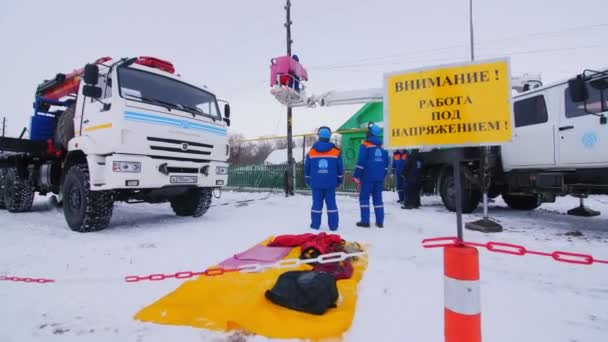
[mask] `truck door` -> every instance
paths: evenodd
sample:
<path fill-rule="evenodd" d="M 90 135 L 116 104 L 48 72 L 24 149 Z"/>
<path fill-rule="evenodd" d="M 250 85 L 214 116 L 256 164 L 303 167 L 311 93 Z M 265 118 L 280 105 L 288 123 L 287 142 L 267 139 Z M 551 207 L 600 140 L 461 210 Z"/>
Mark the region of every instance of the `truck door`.
<path fill-rule="evenodd" d="M 76 121 L 75 130 L 77 133 L 82 129 L 81 135 L 91 135 L 108 128 L 112 128 L 112 122 L 109 116 L 109 108 L 104 108 L 104 103 L 110 104 L 112 96 L 112 81 L 108 74 L 100 74 L 99 80 L 97 86 L 100 87 L 102 91 L 102 95 L 100 99 L 84 98 L 84 114 L 82 118 L 80 118 L 81 111 L 77 110 L 76 115 Z"/>
<path fill-rule="evenodd" d="M 560 114 L 558 131 L 559 137 L 559 162 L 562 166 L 573 167 L 579 166 L 591 168 L 608 166 L 608 124 L 600 124 L 600 118 L 596 115 L 590 114 L 585 110 L 585 102 L 573 102 L 570 96 L 569 89 L 567 87 L 564 92 L 564 111 Z M 601 92 L 587 85 L 587 89 L 589 96 L 587 103 L 587 110 L 596 113 L 601 113 Z M 608 92 L 605 92 L 605 96 L 604 100 L 605 104 L 604 108 L 608 107 Z M 603 113 L 608 115 L 608 110 Z"/>
<path fill-rule="evenodd" d="M 550 115 L 545 97 L 543 94 L 538 93 L 522 99 L 519 98 L 514 101 L 514 132 L 512 142 L 503 145 L 502 150 L 502 157 L 503 165 L 507 170 L 517 168 L 531 168 L 552 166 L 556 164 L 555 151 L 555 115 Z"/>

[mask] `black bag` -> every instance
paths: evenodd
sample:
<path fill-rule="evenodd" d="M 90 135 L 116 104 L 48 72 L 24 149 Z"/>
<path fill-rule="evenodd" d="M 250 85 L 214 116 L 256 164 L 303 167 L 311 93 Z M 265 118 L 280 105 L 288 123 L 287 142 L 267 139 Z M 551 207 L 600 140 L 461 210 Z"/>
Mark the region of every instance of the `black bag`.
<path fill-rule="evenodd" d="M 331 274 L 323 272 L 307 271 L 289 271 L 279 276 L 277 281 L 271 290 L 266 291 L 265 296 L 275 304 L 296 310 L 319 315 L 323 314 L 329 308 L 336 307 L 336 302 L 339 296 L 335 279 Z"/>

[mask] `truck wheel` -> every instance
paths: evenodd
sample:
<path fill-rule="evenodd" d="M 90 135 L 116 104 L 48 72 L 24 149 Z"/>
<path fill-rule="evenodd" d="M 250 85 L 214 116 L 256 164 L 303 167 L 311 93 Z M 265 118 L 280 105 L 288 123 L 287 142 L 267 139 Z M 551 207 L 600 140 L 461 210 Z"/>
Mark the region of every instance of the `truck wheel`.
<path fill-rule="evenodd" d="M 197 188 L 191 190 L 184 194 L 170 200 L 171 206 L 177 216 L 188 216 L 199 217 L 206 213 L 211 205 L 212 197 L 212 189 L 208 188 Z"/>
<path fill-rule="evenodd" d="M 54 137 L 55 144 L 60 148 L 67 151 L 69 141 L 75 136 L 74 125 L 75 109 L 75 105 L 74 105 L 67 108 L 59 117 L 57 121 Z"/>
<path fill-rule="evenodd" d="M 34 186 L 29 178 L 24 179 L 19 176 L 16 168 L 10 168 L 5 172 L 3 186 L 4 205 L 9 212 L 26 212 L 30 210 L 34 199 Z"/>
<path fill-rule="evenodd" d="M 90 187 L 88 166 L 81 164 L 73 165 L 68 171 L 63 186 L 63 203 L 64 215 L 71 230 L 82 233 L 102 230 L 108 226 L 112 215 L 113 205 L 113 195 L 111 191 L 91 191 Z"/>
<path fill-rule="evenodd" d="M 4 201 L 4 181 L 6 173 L 6 169 L 4 168 L 0 168 L 0 209 L 5 209 L 6 207 Z"/>
<path fill-rule="evenodd" d="M 456 195 L 453 169 L 450 167 L 442 178 L 439 190 L 444 206 L 451 211 L 456 211 Z M 482 195 L 481 191 L 472 184 L 463 176 L 461 181 L 462 187 L 462 209 L 463 213 L 471 213 L 476 209 L 481 199 Z"/>
<path fill-rule="evenodd" d="M 517 195 L 503 194 L 503 199 L 510 208 L 517 210 L 533 210 L 539 207 L 541 204 L 540 196 L 538 194 L 526 195 Z"/>

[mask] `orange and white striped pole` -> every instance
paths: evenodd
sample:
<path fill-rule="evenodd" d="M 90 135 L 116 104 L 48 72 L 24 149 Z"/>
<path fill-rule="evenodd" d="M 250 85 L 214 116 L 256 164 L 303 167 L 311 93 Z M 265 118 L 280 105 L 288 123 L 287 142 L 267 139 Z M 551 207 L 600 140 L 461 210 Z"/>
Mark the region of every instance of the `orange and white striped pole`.
<path fill-rule="evenodd" d="M 479 264 L 478 250 L 473 247 L 462 245 L 444 247 L 444 319 L 445 328 L 444 333 L 446 342 L 481 342 L 481 308 L 480 297 Z"/>

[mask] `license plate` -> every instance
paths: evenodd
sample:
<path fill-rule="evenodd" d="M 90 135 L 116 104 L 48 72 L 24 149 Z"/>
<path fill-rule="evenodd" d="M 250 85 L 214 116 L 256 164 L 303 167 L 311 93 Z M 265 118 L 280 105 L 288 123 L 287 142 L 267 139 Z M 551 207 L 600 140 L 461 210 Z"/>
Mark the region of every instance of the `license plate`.
<path fill-rule="evenodd" d="M 187 183 L 197 183 L 197 176 L 171 176 L 170 179 L 170 183 L 180 183 L 178 184 Z"/>

